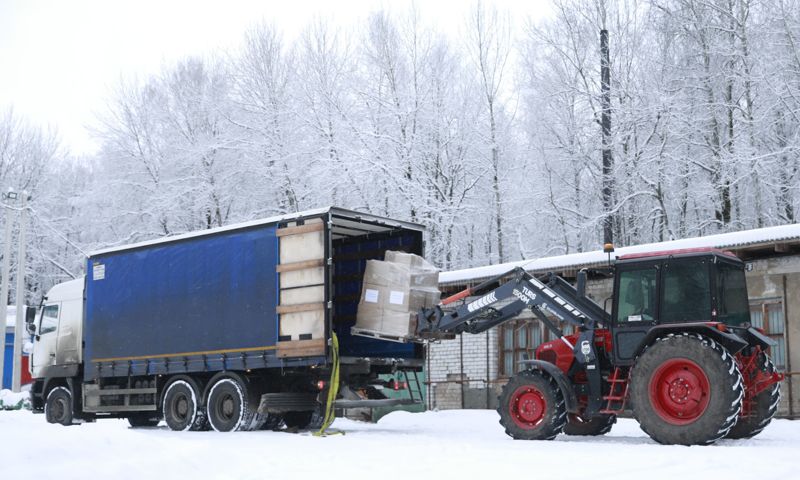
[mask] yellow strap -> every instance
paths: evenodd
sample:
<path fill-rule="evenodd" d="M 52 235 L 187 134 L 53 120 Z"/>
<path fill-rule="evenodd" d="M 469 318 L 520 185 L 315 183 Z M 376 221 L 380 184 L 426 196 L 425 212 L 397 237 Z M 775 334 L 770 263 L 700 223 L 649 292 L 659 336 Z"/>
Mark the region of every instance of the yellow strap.
<path fill-rule="evenodd" d="M 332 354 L 333 360 L 331 376 L 329 386 L 323 423 L 319 431 L 313 433 L 314 436 L 324 436 L 340 434 L 344 434 L 343 431 L 334 430 L 328 431 L 328 429 L 335 419 L 335 414 L 334 403 L 338 394 L 339 386 L 339 349 L 338 338 L 334 332 L 332 332 Z"/>

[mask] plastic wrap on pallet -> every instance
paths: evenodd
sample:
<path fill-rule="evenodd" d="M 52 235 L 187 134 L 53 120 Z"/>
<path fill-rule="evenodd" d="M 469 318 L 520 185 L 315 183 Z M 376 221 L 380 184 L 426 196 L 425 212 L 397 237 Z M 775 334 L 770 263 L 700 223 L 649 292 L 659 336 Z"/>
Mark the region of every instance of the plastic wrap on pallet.
<path fill-rule="evenodd" d="M 403 337 L 412 336 L 416 328 L 416 313 L 422 308 L 429 308 L 439 303 L 441 294 L 438 288 L 438 269 L 419 256 L 403 252 L 386 251 L 384 261 L 368 260 L 365 272 L 361 298 L 359 304 L 355 330 L 366 330 L 391 336 Z"/>

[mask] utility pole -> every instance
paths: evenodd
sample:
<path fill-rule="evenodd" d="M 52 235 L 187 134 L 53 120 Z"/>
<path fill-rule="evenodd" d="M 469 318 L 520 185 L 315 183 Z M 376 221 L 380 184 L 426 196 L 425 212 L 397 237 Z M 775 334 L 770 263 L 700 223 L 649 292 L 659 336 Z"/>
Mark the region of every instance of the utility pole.
<path fill-rule="evenodd" d="M 18 224 L 19 228 L 17 272 L 16 303 L 16 324 L 14 340 L 13 361 L 12 392 L 19 392 L 21 389 L 22 347 L 22 340 L 25 335 L 25 328 L 24 324 L 25 314 L 24 302 L 25 282 L 26 246 L 26 225 L 27 203 L 29 199 L 27 191 L 23 191 L 22 194 L 20 214 Z"/>
<path fill-rule="evenodd" d="M 2 389 L 4 369 L 5 349 L 7 326 L 6 322 L 7 316 L 8 295 L 9 287 L 11 247 L 13 228 L 12 230 L 15 210 L 6 205 L 4 205 L 6 215 L 4 241 L 2 273 L 0 279 L 0 325 L 2 325 L 2 341 L 0 341 L 0 369 L 0 389 Z M 17 194 L 12 188 L 7 193 L 3 193 L 2 197 L 5 201 L 17 199 Z"/>
<path fill-rule="evenodd" d="M 614 185 L 611 128 L 610 76 L 610 66 L 608 32 L 606 29 L 600 29 L 601 64 L 601 101 L 602 115 L 601 119 L 602 137 L 602 199 L 605 216 L 603 220 L 604 244 L 613 244 L 614 215 L 611 213 L 613 209 L 613 189 Z"/>

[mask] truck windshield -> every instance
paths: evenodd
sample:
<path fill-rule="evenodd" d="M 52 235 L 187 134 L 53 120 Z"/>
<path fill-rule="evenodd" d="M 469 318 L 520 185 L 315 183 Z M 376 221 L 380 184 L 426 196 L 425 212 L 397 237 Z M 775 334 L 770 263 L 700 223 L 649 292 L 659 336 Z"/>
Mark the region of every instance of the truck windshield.
<path fill-rule="evenodd" d="M 742 267 L 720 262 L 717 271 L 717 287 L 718 319 L 723 323 L 734 326 L 739 326 L 750 322 L 749 306 L 744 269 Z"/>

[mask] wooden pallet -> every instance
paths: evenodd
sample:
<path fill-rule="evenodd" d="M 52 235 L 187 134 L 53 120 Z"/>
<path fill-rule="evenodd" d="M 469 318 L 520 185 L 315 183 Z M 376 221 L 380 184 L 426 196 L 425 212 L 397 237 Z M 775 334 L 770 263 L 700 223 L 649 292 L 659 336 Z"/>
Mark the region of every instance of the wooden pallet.
<path fill-rule="evenodd" d="M 392 334 L 356 327 L 351 327 L 351 333 L 354 335 L 399 343 L 408 343 L 414 341 L 413 337 L 407 335 L 403 336 L 403 335 Z"/>
<path fill-rule="evenodd" d="M 432 336 L 418 337 L 410 335 L 401 335 L 393 334 L 357 327 L 351 327 L 351 333 L 354 335 L 399 343 L 423 343 L 427 341 L 433 341 L 450 340 L 455 338 L 455 334 L 443 334 Z"/>

